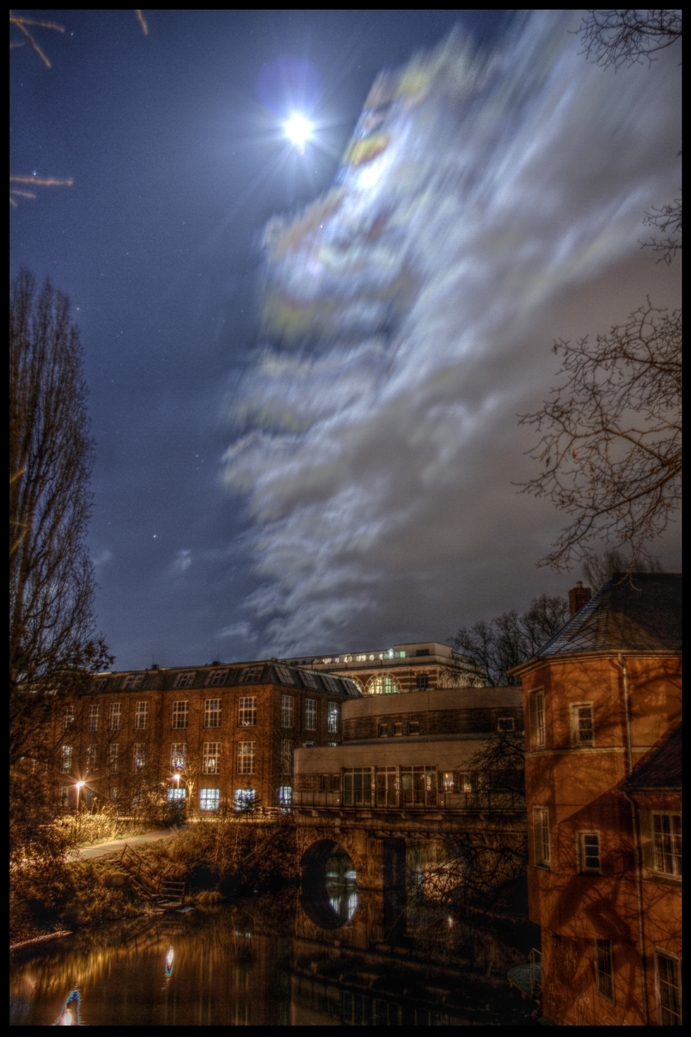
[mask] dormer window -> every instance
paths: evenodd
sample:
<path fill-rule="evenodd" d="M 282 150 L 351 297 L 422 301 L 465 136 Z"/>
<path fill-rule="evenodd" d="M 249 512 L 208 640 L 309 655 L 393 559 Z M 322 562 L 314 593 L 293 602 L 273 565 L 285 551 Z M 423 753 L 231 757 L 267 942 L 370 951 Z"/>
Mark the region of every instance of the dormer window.
<path fill-rule="evenodd" d="M 144 674 L 130 674 L 125 679 L 123 685 L 123 690 L 133 690 L 138 688 L 142 685 Z"/>
<path fill-rule="evenodd" d="M 173 687 L 177 689 L 180 688 L 186 688 L 191 686 L 195 677 L 195 671 L 186 671 L 188 672 L 179 673 L 176 678 Z"/>
<path fill-rule="evenodd" d="M 221 685 L 225 683 L 228 675 L 228 669 L 218 669 L 211 672 L 208 679 L 207 686 L 212 687 Z"/>

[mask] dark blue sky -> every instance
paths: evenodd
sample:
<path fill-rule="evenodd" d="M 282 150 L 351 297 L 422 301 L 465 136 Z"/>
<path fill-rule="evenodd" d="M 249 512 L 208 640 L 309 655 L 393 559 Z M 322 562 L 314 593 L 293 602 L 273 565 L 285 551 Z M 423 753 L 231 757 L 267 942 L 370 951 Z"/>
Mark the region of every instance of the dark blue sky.
<path fill-rule="evenodd" d="M 424 388 L 428 397 L 421 433 L 419 484 L 409 485 L 401 473 L 372 498 L 352 472 L 341 480 L 370 529 L 358 531 L 335 490 L 319 497 L 320 517 L 334 508 L 359 542 L 333 560 L 332 579 L 315 562 L 330 542 L 303 507 L 311 485 L 306 449 L 282 471 L 296 501 L 269 499 L 257 489 L 276 477 L 275 445 L 252 455 L 248 486 L 229 476 L 228 449 L 249 431 L 236 421 L 244 399 L 276 395 L 257 379 L 263 229 L 271 216 L 294 213 L 328 189 L 379 70 L 403 66 L 417 50 L 437 46 L 455 25 L 491 53 L 499 44 L 517 47 L 511 74 L 518 83 L 526 30 L 499 12 L 174 12 L 145 12 L 150 33 L 144 36 L 133 11 L 30 12 L 65 27 L 64 35 L 38 27 L 34 34 L 53 65 L 48 70 L 28 45 L 11 52 L 11 171 L 23 175 L 73 177 L 72 188 L 38 188 L 35 200 L 20 198 L 11 213 L 11 272 L 24 265 L 68 293 L 82 335 L 97 456 L 90 544 L 98 575 L 97 617 L 119 667 L 195 663 L 272 654 L 368 648 L 425 638 L 445 640 L 462 624 L 528 603 L 540 591 L 565 591 L 572 581 L 534 568 L 561 524 L 558 514 L 517 494 L 510 481 L 525 461 L 514 415 L 546 394 L 555 368 L 550 343 L 623 319 L 647 290 L 673 302 L 678 281 L 637 249 L 638 215 L 675 190 L 679 87 L 675 61 L 665 54 L 655 68 L 611 76 L 586 66 L 564 25 L 536 26 L 544 72 L 530 104 L 541 111 L 529 126 L 521 99 L 501 97 L 508 155 L 542 148 L 554 167 L 544 183 L 503 200 L 501 167 L 484 168 L 480 152 L 439 154 L 452 170 L 472 161 L 488 231 L 506 203 L 505 240 L 486 236 L 487 255 L 440 232 L 434 241 L 449 257 L 425 277 L 429 295 L 447 272 L 467 284 L 460 255 L 493 284 L 502 332 L 482 330 L 474 314 L 482 365 L 471 392 L 484 401 L 465 452 L 439 462 L 466 419 L 431 394 L 442 367 L 416 386 L 410 366 L 389 370 L 379 401 L 406 382 L 392 408 Z M 377 457 L 392 472 L 413 464 L 419 438 L 410 425 L 391 430 L 379 406 L 363 393 L 359 419 L 350 414 L 334 432 L 345 442 L 361 436 L 363 457 Z M 318 143 L 299 156 L 282 138 L 281 120 L 305 104 L 320 125 Z M 539 255 L 528 292 L 540 298 L 523 320 L 510 305 L 511 261 Z M 559 103 L 583 168 L 579 173 L 561 141 L 534 137 Z M 548 221 L 553 184 L 564 190 L 557 237 L 527 239 L 525 227 Z M 591 135 L 568 126 L 572 111 L 603 111 Z M 462 293 L 452 291 L 446 327 L 464 327 Z M 679 565 L 673 535 L 659 551 L 667 568 Z M 460 348 L 444 369 L 471 371 Z M 397 357 L 414 338 L 415 321 L 402 330 Z M 425 504 L 414 515 L 405 503 L 414 494 Z M 590 156 L 577 143 L 579 132 L 593 144 Z M 583 81 L 573 85 L 573 70 L 584 66 Z"/>

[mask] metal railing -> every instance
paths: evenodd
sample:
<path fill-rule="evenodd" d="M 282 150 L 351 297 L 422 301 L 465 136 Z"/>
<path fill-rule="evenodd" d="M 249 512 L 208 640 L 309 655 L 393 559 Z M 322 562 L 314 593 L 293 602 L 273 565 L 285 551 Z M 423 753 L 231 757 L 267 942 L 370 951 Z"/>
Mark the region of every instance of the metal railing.
<path fill-rule="evenodd" d="M 339 792 L 304 791 L 293 790 L 293 805 L 298 807 L 360 809 L 444 810 L 468 812 L 489 810 L 498 811 L 525 811 L 525 799 L 517 794 L 489 791 L 483 791 L 463 793 L 435 793 L 431 797 L 428 793 L 426 803 L 424 796 L 408 799 L 407 794 L 393 793 L 389 790 L 379 797 L 374 789 L 369 795 L 358 790 L 358 802 L 350 802 L 347 794 Z"/>

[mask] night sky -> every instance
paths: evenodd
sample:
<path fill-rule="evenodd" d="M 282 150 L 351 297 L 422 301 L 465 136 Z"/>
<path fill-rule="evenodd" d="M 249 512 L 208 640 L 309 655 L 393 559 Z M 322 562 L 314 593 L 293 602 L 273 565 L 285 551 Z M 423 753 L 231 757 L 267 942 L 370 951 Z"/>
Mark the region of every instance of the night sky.
<path fill-rule="evenodd" d="M 30 12 L 65 27 L 65 33 L 34 29 L 51 68 L 27 45 L 11 52 L 11 173 L 74 179 L 71 187 L 39 188 L 11 210 L 11 271 L 26 267 L 67 293 L 82 334 L 96 454 L 90 548 L 97 569 L 97 621 L 121 669 L 377 648 L 426 639 L 447 641 L 458 627 L 528 603 L 541 592 L 564 593 L 582 573 L 558 575 L 537 566 L 564 522 L 550 504 L 519 494 L 514 484 L 536 472 L 527 454 L 535 434 L 517 425 L 516 415 L 536 408 L 555 382 L 554 341 L 608 330 L 649 297 L 655 305 L 678 305 L 680 271 L 640 247 L 644 210 L 670 202 L 680 189 L 680 66 L 676 47 L 662 52 L 652 67 L 602 71 L 579 55 L 578 16 L 536 12 L 525 19 L 498 11 L 146 12 L 146 37 L 133 11 Z M 421 48 L 434 56 L 411 70 L 412 92 L 384 125 L 387 143 L 382 154 L 345 174 L 340 164 L 378 73 L 403 69 Z M 285 137 L 282 123 L 297 110 L 315 122 L 315 135 L 301 154 Z M 679 570 L 679 524 L 652 548 L 665 569 Z M 337 188 L 339 211 L 315 209 L 313 203 Z M 297 248 L 277 250 L 276 241 L 296 238 Z"/>

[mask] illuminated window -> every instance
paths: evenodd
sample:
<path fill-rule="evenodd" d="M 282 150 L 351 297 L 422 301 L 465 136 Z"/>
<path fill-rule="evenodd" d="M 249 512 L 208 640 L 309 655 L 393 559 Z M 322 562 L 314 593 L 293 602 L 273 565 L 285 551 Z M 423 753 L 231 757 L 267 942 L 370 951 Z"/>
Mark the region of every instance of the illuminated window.
<path fill-rule="evenodd" d="M 551 860 L 550 843 L 549 811 L 547 807 L 533 807 L 533 828 L 534 860 L 535 866 L 549 869 Z"/>
<path fill-rule="evenodd" d="M 120 748 L 119 743 L 111 743 L 109 747 L 108 758 L 108 770 L 111 775 L 118 772 Z"/>
<path fill-rule="evenodd" d="M 292 803 L 292 787 L 288 785 L 285 785 L 278 788 L 278 802 L 284 809 L 290 807 Z"/>
<path fill-rule="evenodd" d="M 586 703 L 576 703 L 571 706 L 571 726 L 572 746 L 575 748 L 593 746 L 594 742 L 593 705 L 591 701 Z"/>
<path fill-rule="evenodd" d="M 541 690 L 531 692 L 529 700 L 530 720 L 530 730 L 531 748 L 536 749 L 543 748 L 546 743 L 544 699 L 544 692 Z"/>
<path fill-rule="evenodd" d="M 171 743 L 171 769 L 174 771 L 179 771 L 183 769 L 187 766 L 187 743 Z"/>
<path fill-rule="evenodd" d="M 92 704 L 89 706 L 87 726 L 89 732 L 94 732 L 98 730 L 100 708 L 98 704 Z"/>
<path fill-rule="evenodd" d="M 369 680 L 367 687 L 367 693 L 373 695 L 399 693 L 401 688 L 395 678 L 390 675 L 376 675 Z"/>
<path fill-rule="evenodd" d="M 285 728 L 292 728 L 294 719 L 294 696 L 283 694 L 281 697 L 281 726 Z"/>
<path fill-rule="evenodd" d="M 237 756 L 237 774 L 254 774 L 255 763 L 256 741 L 244 741 L 238 743 Z"/>
<path fill-rule="evenodd" d="M 204 742 L 203 746 L 202 771 L 206 774 L 216 774 L 220 773 L 220 742 Z"/>
<path fill-rule="evenodd" d="M 256 726 L 257 720 L 257 696 L 251 696 L 249 697 L 241 697 L 238 701 L 238 725 L 243 727 Z"/>
<path fill-rule="evenodd" d="M 143 730 L 147 728 L 148 724 L 148 717 L 149 703 L 146 701 L 140 701 L 135 704 L 135 723 L 134 725 L 136 730 Z"/>
<path fill-rule="evenodd" d="M 134 767 L 135 771 L 143 769 L 145 767 L 146 759 L 146 747 L 144 743 L 135 743 L 133 749 L 133 753 Z"/>
<path fill-rule="evenodd" d="M 305 726 L 306 730 L 317 730 L 317 700 L 307 698 L 305 705 Z"/>
<path fill-rule="evenodd" d="M 456 791 L 456 784 L 454 772 L 442 772 L 442 790 L 445 792 L 452 793 Z"/>
<path fill-rule="evenodd" d="M 189 700 L 181 700 L 173 703 L 172 714 L 172 729 L 186 729 L 188 726 L 189 710 Z"/>
<path fill-rule="evenodd" d="M 200 789 L 200 810 L 205 811 L 218 811 L 220 804 L 220 789 L 215 788 Z"/>
<path fill-rule="evenodd" d="M 416 674 L 416 685 L 418 689 L 424 689 L 428 688 L 429 684 L 429 675 L 425 673 L 423 674 Z"/>
<path fill-rule="evenodd" d="M 361 655 L 356 655 L 355 659 L 359 662 L 365 661 L 368 659 L 367 658 L 366 654 L 359 654 Z"/>
<path fill-rule="evenodd" d="M 196 671 L 190 671 L 178 674 L 174 682 L 173 687 L 177 689 L 186 688 L 191 686 L 194 680 Z"/>
<path fill-rule="evenodd" d="M 593 832 L 578 832 L 579 857 L 580 871 L 585 874 L 590 873 L 600 874 L 601 868 L 600 839 L 599 833 Z"/>
<path fill-rule="evenodd" d="M 143 674 L 130 674 L 125 679 L 123 683 L 123 690 L 128 690 L 126 689 L 134 690 L 140 687 L 143 681 Z"/>
<path fill-rule="evenodd" d="M 234 793 L 234 805 L 236 810 L 241 811 L 249 811 L 253 809 L 256 803 L 257 797 L 257 793 L 255 789 L 237 789 Z"/>
<path fill-rule="evenodd" d="M 75 718 L 74 707 L 70 704 L 65 707 L 63 715 L 63 732 L 67 731 L 68 728 L 74 724 Z"/>
<path fill-rule="evenodd" d="M 221 700 L 216 699 L 205 700 L 204 717 L 204 728 L 219 728 L 221 725 Z"/>
<path fill-rule="evenodd" d="M 457 787 L 459 791 L 468 794 L 475 792 L 477 788 L 477 780 L 475 776 L 472 772 L 462 772 L 458 774 Z"/>
<path fill-rule="evenodd" d="M 188 791 L 184 788 L 176 787 L 172 787 L 167 790 L 167 798 L 169 802 L 184 802 Z"/>
<path fill-rule="evenodd" d="M 681 1025 L 681 994 L 679 961 L 671 956 L 656 951 L 655 955 L 656 975 L 656 989 L 658 1009 L 658 1019 L 660 1025 Z"/>
<path fill-rule="evenodd" d="M 215 670 L 211 672 L 207 684 L 211 687 L 219 686 L 225 683 L 228 673 L 228 669 L 223 669 L 221 670 Z"/>
<path fill-rule="evenodd" d="M 653 821 L 653 848 L 654 852 L 653 865 L 655 872 L 669 876 L 682 876 L 682 820 L 680 814 L 654 813 L 652 817 Z"/>
<path fill-rule="evenodd" d="M 597 990 L 601 997 L 614 1002 L 613 965 L 612 941 L 597 939 L 595 943 L 595 959 Z"/>
<path fill-rule="evenodd" d="M 327 731 L 330 733 L 337 733 L 339 725 L 339 713 L 340 711 L 338 702 L 328 701 L 327 708 Z"/>
<path fill-rule="evenodd" d="M 283 739 L 281 742 L 281 771 L 283 775 L 289 775 L 293 773 L 293 742 L 289 739 Z"/>
<path fill-rule="evenodd" d="M 112 731 L 120 729 L 122 716 L 121 705 L 120 703 L 111 703 L 109 707 L 109 727 Z"/>
<path fill-rule="evenodd" d="M 71 745 L 63 745 L 61 748 L 61 770 L 64 772 L 70 772 L 72 765 L 72 760 L 73 750 Z"/>

